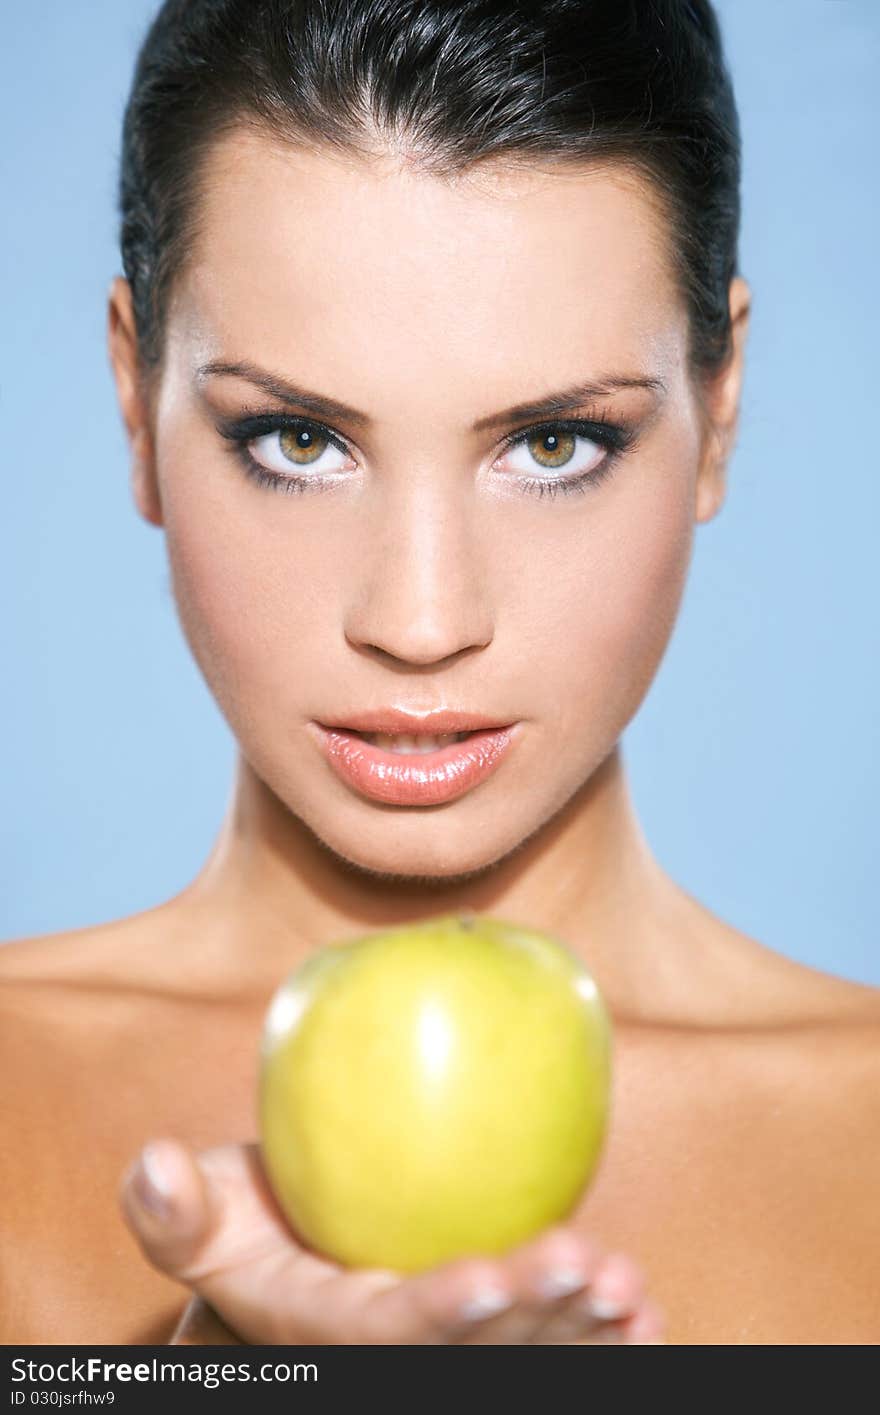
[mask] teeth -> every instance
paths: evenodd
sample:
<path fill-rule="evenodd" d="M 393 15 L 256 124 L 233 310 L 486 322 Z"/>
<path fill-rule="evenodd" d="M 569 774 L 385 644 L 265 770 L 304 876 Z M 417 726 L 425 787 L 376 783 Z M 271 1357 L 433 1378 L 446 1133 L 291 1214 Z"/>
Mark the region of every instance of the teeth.
<path fill-rule="evenodd" d="M 469 733 L 464 732 L 448 734 L 429 735 L 362 733 L 363 739 L 384 750 L 401 754 L 424 754 L 435 751 L 464 739 Z"/>

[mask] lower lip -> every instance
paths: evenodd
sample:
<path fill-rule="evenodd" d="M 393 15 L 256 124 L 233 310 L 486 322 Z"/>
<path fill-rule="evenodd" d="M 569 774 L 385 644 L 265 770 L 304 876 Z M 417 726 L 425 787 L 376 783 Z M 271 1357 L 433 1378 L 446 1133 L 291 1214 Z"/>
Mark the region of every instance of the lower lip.
<path fill-rule="evenodd" d="M 343 781 L 369 799 L 396 805 L 433 805 L 455 800 L 491 775 L 510 749 L 516 723 L 500 729 L 486 729 L 471 733 L 463 740 L 426 754 L 401 754 L 384 750 L 351 732 L 314 723 L 319 743 L 332 768 Z"/>

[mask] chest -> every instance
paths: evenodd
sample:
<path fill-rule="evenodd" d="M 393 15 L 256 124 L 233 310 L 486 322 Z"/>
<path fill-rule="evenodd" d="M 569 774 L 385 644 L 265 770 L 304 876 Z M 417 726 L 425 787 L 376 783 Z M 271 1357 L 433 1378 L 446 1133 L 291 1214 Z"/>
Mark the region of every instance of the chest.
<path fill-rule="evenodd" d="M 697 1084 L 691 1092 L 675 1090 L 617 1111 L 599 1173 L 572 1220 L 606 1249 L 623 1251 L 641 1263 L 648 1289 L 666 1312 L 670 1344 L 847 1344 L 880 1342 L 880 1223 L 872 1213 L 857 1155 L 836 1142 L 832 1120 L 799 1105 L 775 1107 L 763 1093 L 750 1096 L 722 1087 L 713 1095 Z"/>
<path fill-rule="evenodd" d="M 795 1344 L 874 1343 L 880 1340 L 880 1234 L 868 1211 L 856 1161 L 841 1152 L 811 1107 L 774 1102 L 773 1091 L 748 1091 L 721 1076 L 717 1083 L 675 1072 L 668 1058 L 655 1057 L 649 1068 L 622 1049 L 616 1076 L 612 1120 L 598 1173 L 570 1222 L 609 1251 L 623 1251 L 642 1265 L 648 1289 L 667 1313 L 669 1341 L 674 1344 Z M 21 1342 L 158 1343 L 166 1342 L 186 1299 L 186 1291 L 146 1263 L 118 1208 L 120 1179 L 144 1142 L 153 1135 L 172 1134 L 197 1149 L 257 1137 L 257 1019 L 192 1046 L 192 1030 L 131 1048 L 43 1079 L 20 1110 L 19 1222 L 2 1270 L 3 1328 Z"/>
<path fill-rule="evenodd" d="M 197 1151 L 234 1140 L 252 1140 L 257 1135 L 257 1022 L 240 1028 L 167 1026 L 160 1030 L 138 1029 L 127 1047 L 78 1049 L 76 1062 L 66 1067 L 60 1055 L 29 1059 L 27 1088 L 18 1092 L 12 1124 L 17 1151 L 12 1179 L 13 1232 L 6 1234 L 0 1266 L 0 1328 L 22 1343 L 165 1343 L 186 1300 L 186 1289 L 157 1271 L 144 1258 L 118 1206 L 120 1183 L 143 1145 L 152 1137 L 171 1134 Z"/>

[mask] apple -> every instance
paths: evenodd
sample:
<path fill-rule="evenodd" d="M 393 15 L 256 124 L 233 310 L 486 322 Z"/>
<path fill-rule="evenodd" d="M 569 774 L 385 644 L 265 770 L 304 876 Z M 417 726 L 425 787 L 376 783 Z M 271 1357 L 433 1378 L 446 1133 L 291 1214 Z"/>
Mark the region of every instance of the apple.
<path fill-rule="evenodd" d="M 396 927 L 324 947 L 298 967 L 277 989 L 267 1011 L 261 1041 L 259 1097 L 260 1151 L 268 1182 L 295 1233 L 313 1249 L 347 1267 L 374 1266 L 409 1274 L 466 1254 L 499 1255 L 571 1213 L 597 1168 L 609 1111 L 611 1044 L 610 1019 L 591 975 L 570 949 L 551 935 L 466 911 Z"/>

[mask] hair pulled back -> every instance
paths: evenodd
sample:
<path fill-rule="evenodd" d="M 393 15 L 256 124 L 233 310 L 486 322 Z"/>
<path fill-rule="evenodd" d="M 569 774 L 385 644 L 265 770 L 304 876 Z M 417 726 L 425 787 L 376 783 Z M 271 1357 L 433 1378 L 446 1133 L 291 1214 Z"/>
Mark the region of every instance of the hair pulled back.
<path fill-rule="evenodd" d="M 120 183 L 121 261 L 132 290 L 141 358 L 147 366 L 159 363 L 169 294 L 197 230 L 200 177 L 208 148 L 239 124 L 254 124 L 295 143 L 370 156 L 393 148 L 418 170 L 443 178 L 489 158 L 619 162 L 647 177 L 665 215 L 674 274 L 689 315 L 689 363 L 693 375 L 718 371 L 730 353 L 729 282 L 737 272 L 740 213 L 740 134 L 737 110 L 716 14 L 707 0 L 320 0 L 165 0 L 140 50 L 124 120 Z"/>

